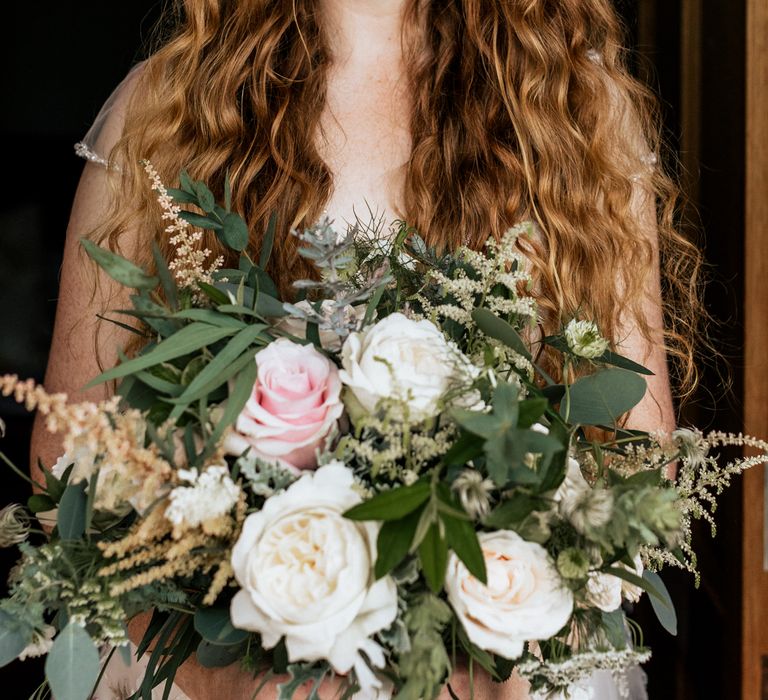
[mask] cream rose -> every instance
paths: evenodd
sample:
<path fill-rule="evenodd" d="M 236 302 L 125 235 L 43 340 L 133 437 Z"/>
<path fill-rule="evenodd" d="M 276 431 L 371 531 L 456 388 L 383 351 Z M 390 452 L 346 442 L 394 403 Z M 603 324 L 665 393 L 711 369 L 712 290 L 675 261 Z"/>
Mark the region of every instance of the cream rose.
<path fill-rule="evenodd" d="M 393 623 L 397 613 L 396 587 L 390 576 L 374 581 L 373 569 L 379 525 L 371 522 L 356 522 L 342 517 L 345 511 L 363 500 L 353 488 L 353 473 L 340 462 L 333 462 L 312 473 L 305 473 L 285 491 L 268 499 L 262 510 L 248 517 L 232 553 L 232 566 L 241 589 L 231 603 L 231 616 L 234 626 L 261 633 L 263 647 L 272 648 L 284 636 L 290 662 L 326 659 L 337 673 L 347 673 L 353 668 L 363 690 L 382 686 L 361 655 L 362 651 L 373 667 L 384 667 L 384 650 L 370 637 Z"/>
<path fill-rule="evenodd" d="M 379 401 L 386 398 L 399 399 L 407 404 L 410 418 L 417 422 L 426 419 L 438 413 L 440 400 L 452 386 L 464 384 L 471 376 L 471 365 L 458 349 L 451 346 L 438 328 L 428 320 L 415 321 L 400 313 L 394 313 L 361 332 L 350 334 L 342 348 L 342 363 L 341 380 L 351 391 L 367 412 L 374 412 Z"/>
<path fill-rule="evenodd" d="M 332 362 L 310 345 L 300 345 L 282 338 L 271 343 L 255 355 L 258 373 L 252 393 L 224 444 L 227 453 L 238 455 L 250 447 L 253 454 L 268 460 L 277 461 L 299 469 L 315 468 L 316 464 L 316 450 L 336 425 L 343 412 L 343 405 L 340 398 L 341 386 L 338 370 Z"/>
<path fill-rule="evenodd" d="M 488 582 L 485 586 L 472 576 L 454 553 L 450 555 L 445 585 L 450 602 L 471 641 L 481 648 L 509 659 L 515 659 L 521 655 L 526 641 L 547 639 L 558 632 L 567 622 L 573 610 L 573 594 L 563 583 L 549 555 L 542 546 L 522 539 L 517 533 L 510 531 L 498 531 L 479 535 L 487 570 Z"/>
<path fill-rule="evenodd" d="M 642 588 L 625 580 L 622 580 L 622 595 L 628 602 L 635 603 L 639 602 L 644 592 Z M 643 577 L 644 569 L 643 561 L 641 555 L 637 554 L 633 559 L 633 567 L 622 564 L 629 572 L 634 574 L 641 578 Z"/>
<path fill-rule="evenodd" d="M 607 613 L 612 612 L 620 607 L 622 598 L 622 579 L 608 573 L 598 572 L 591 572 L 587 580 L 585 601 L 588 606 L 597 608 Z"/>

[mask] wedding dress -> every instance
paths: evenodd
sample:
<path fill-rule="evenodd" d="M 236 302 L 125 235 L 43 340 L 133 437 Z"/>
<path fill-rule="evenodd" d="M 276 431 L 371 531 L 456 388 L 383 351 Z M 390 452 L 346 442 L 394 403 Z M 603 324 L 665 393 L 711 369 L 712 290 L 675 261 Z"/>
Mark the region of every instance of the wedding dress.
<path fill-rule="evenodd" d="M 143 64 L 139 63 L 132 69 L 107 100 L 85 137 L 74 146 L 77 155 L 98 166 L 106 168 L 118 168 L 117 164 L 110 164 L 108 159 L 111 146 L 117 140 L 131 88 Z M 569 696 L 563 694 L 546 696 L 546 700 L 647 700 L 646 677 L 639 665 L 616 679 L 610 671 L 596 671 L 586 680 L 572 690 Z M 135 645 L 130 646 L 132 662 L 127 665 L 121 653 L 112 654 L 107 667 L 91 700 L 128 700 L 141 685 L 147 662 L 146 657 L 135 659 Z M 167 700 L 191 700 L 175 684 Z M 165 684 L 161 683 L 152 693 L 153 700 L 162 700 Z M 350 222 L 348 212 L 336 217 L 326 211 L 330 218 Z M 545 700 L 545 695 L 533 694 L 530 700 Z M 655 161 L 651 154 L 644 162 L 651 167 Z M 102 656 L 105 661 L 110 652 L 107 648 Z M 376 218 L 387 216 L 376 212 Z M 226 700 L 222 697 L 209 700 Z"/>

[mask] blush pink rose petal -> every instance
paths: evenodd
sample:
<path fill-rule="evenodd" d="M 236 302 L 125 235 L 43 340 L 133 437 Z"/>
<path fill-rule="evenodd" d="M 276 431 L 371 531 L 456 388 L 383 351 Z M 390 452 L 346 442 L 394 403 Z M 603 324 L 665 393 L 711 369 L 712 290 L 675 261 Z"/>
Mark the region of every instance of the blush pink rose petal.
<path fill-rule="evenodd" d="M 229 435 L 224 447 L 232 454 L 240 454 L 249 446 L 252 452 L 265 459 L 278 461 L 300 469 L 311 469 L 317 466 L 315 451 L 337 423 L 344 409 L 340 396 L 342 387 L 336 366 L 311 345 L 302 345 L 281 337 L 256 354 L 257 378 L 251 395 L 235 424 L 235 431 Z"/>

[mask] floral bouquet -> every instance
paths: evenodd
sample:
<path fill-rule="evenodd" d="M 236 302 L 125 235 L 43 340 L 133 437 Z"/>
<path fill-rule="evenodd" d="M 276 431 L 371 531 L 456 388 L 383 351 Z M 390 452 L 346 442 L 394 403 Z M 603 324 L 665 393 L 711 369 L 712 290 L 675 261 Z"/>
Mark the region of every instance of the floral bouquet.
<path fill-rule="evenodd" d="M 57 700 L 86 700 L 115 651 L 131 659 L 126 622 L 139 612 L 152 610 L 152 620 L 134 652 L 146 661 L 146 674 L 133 697 L 148 700 L 161 683 L 169 693 L 177 668 L 193 653 L 204 666 L 239 664 L 257 678 L 286 673 L 279 698 L 289 699 L 310 681 L 312 698 L 325 677 L 338 675 L 348 697 L 435 698 L 460 660 L 502 682 L 515 670 L 541 695 L 573 690 L 597 668 L 621 672 L 650 657 L 626 605 L 647 593 L 663 627 L 675 634 L 676 613 L 658 572 L 665 564 L 696 570 L 689 537 L 692 518 L 712 519 L 716 496 L 736 473 L 767 458 L 768 444 L 740 436 L 681 429 L 668 436 L 626 430 L 620 419 L 644 397 L 648 370 L 615 353 L 590 319 L 573 319 L 556 335 L 542 338 L 518 239 L 533 230 L 523 223 L 478 252 L 464 248 L 440 256 L 404 224 L 390 234 L 350 231 L 340 238 L 327 221 L 295 234 L 318 274 L 295 282 L 296 298 L 286 303 L 265 271 L 276 231 L 273 218 L 256 261 L 246 251 L 249 229 L 230 208 L 228 185 L 222 207 L 205 185 L 182 173 L 179 190 L 167 190 L 147 163 L 176 254 L 168 261 L 155 249 L 153 273 L 85 240 L 86 252 L 116 281 L 135 290 L 128 329 L 141 335 L 142 350 L 94 380 L 119 382 L 113 400 L 75 404 L 11 375 L 0 378 L 1 391 L 45 415 L 48 429 L 62 434 L 65 451 L 25 506 L 9 505 L 0 514 L 0 540 L 22 552 L 10 579 L 10 596 L 0 602 L 0 663 L 46 653 L 46 684 Z M 201 229 L 211 230 L 240 257 L 237 269 L 226 269 L 200 247 Z M 749 445 L 763 454 L 719 467 L 710 450 L 723 445 Z M 554 381 L 538 361 L 543 349 L 563 362 L 562 380 Z M 53 526 L 49 534 L 33 528 L 30 512 Z"/>

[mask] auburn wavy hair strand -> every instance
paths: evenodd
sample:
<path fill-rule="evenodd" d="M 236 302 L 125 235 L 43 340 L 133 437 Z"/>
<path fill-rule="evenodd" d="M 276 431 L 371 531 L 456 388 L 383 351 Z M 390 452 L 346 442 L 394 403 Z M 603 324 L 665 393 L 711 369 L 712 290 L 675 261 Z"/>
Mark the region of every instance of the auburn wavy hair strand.
<path fill-rule="evenodd" d="M 545 332 L 576 314 L 595 320 L 616 346 L 631 323 L 650 341 L 654 336 L 642 307 L 654 268 L 661 260 L 666 342 L 680 396 L 691 391 L 697 382 L 693 342 L 702 313 L 698 283 L 701 260 L 698 249 L 681 234 L 676 218 L 677 186 L 664 169 L 656 102 L 651 92 L 629 74 L 625 64 L 622 27 L 609 0 L 407 0 L 401 37 L 410 73 L 412 151 L 407 166 L 402 216 L 432 245 L 447 250 L 467 242 L 476 248 L 526 217 L 536 222 L 542 236 L 522 243 L 531 262 Z M 149 158 L 167 183 L 174 183 L 182 166 L 221 196 L 225 172 L 231 173 L 233 206 L 248 220 L 255 249 L 272 213 L 276 211 L 281 238 L 269 271 L 286 293 L 291 278 L 309 273 L 288 230 L 316 222 L 333 190 L 333 175 L 318 153 L 320 122 L 333 57 L 324 32 L 319 0 L 179 0 L 167 14 L 162 43 L 146 60 L 129 103 L 122 136 L 110 156 L 122 165 L 115 179 L 114 213 L 97 237 L 114 247 L 127 229 L 163 231 L 140 161 Z M 221 247 L 212 235 L 202 242 L 218 256 Z"/>

